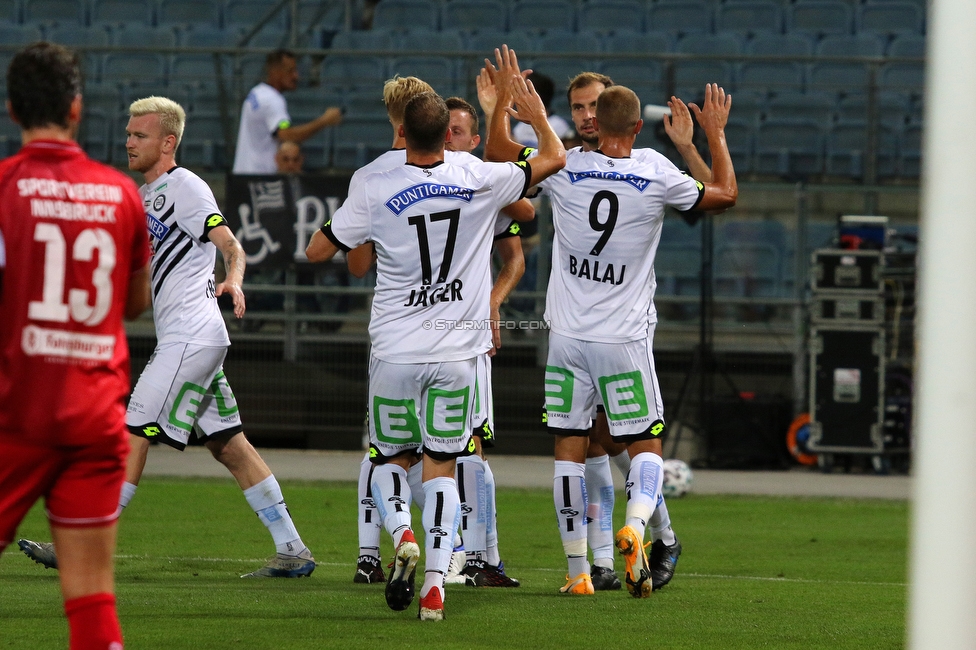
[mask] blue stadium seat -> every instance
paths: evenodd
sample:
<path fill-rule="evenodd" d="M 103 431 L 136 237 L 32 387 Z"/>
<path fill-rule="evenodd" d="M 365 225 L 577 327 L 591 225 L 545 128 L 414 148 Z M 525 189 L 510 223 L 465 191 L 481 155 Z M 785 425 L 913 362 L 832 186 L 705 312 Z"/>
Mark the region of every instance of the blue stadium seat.
<path fill-rule="evenodd" d="M 89 108 L 98 109 L 110 116 L 114 116 L 124 109 L 124 95 L 116 84 L 109 84 L 101 83 L 93 79 L 90 80 L 86 79 L 83 95 L 84 101 L 84 107 Z"/>
<path fill-rule="evenodd" d="M 224 27 L 229 28 L 241 27 L 250 29 L 263 19 L 275 4 L 266 0 L 228 0 L 224 8 Z M 270 21 L 264 25 L 264 29 L 273 29 L 284 30 L 288 29 L 289 7 L 286 6 L 278 11 Z"/>
<path fill-rule="evenodd" d="M 189 167 L 221 168 L 227 166 L 226 142 L 223 125 L 219 114 L 199 112 L 195 111 L 187 120 L 183 138 L 177 156 L 177 160 L 181 165 Z"/>
<path fill-rule="evenodd" d="M 901 93 L 907 95 L 911 94 L 921 96 L 924 89 L 924 80 L 925 68 L 923 63 L 887 63 L 882 66 L 879 81 L 879 86 L 884 89 Z"/>
<path fill-rule="evenodd" d="M 391 140 L 391 134 L 389 122 L 386 118 L 356 119 L 347 117 L 343 122 L 334 129 L 333 140 L 333 151 L 332 164 L 336 167 L 346 169 L 358 169 L 382 153 L 388 150 Z"/>
<path fill-rule="evenodd" d="M 737 75 L 739 91 L 765 92 L 786 90 L 797 91 L 804 89 L 806 65 L 795 62 L 785 61 L 746 61 L 738 65 Z M 746 53 L 758 56 L 810 56 L 813 52 L 812 38 L 803 34 L 758 34 L 746 44 Z"/>
<path fill-rule="evenodd" d="M 538 30 L 543 31 L 551 29 L 573 31 L 576 27 L 576 3 L 569 0 L 519 0 L 511 4 L 509 18 L 509 30 Z"/>
<path fill-rule="evenodd" d="M 112 41 L 113 45 L 137 48 L 142 47 L 175 47 L 177 43 L 176 34 L 173 30 L 163 27 L 157 28 L 134 23 L 112 30 Z"/>
<path fill-rule="evenodd" d="M 265 73 L 266 55 L 255 53 L 253 54 L 246 54 L 234 60 L 234 77 L 236 81 L 240 81 L 243 88 L 248 89 L 264 79 Z"/>
<path fill-rule="evenodd" d="M 732 246 L 716 243 L 715 264 L 713 291 L 716 297 L 747 297 L 772 298 L 781 296 L 781 276 L 780 271 L 781 251 L 769 244 L 753 242 L 739 242 Z"/>
<path fill-rule="evenodd" d="M 346 13 L 346 2 L 332 2 L 324 3 L 320 0 L 299 0 L 298 9 L 298 23 L 301 30 L 320 30 L 331 34 L 341 30 L 345 27 Z"/>
<path fill-rule="evenodd" d="M 376 89 L 367 91 L 349 92 L 345 93 L 342 98 L 342 105 L 345 106 L 347 115 L 368 117 L 373 118 L 382 118 L 388 115 L 383 99 L 381 88 Z"/>
<path fill-rule="evenodd" d="M 410 30 L 403 32 L 394 32 L 393 37 L 394 47 L 399 50 L 415 50 L 422 49 L 425 53 L 438 52 L 457 52 L 464 49 L 464 41 L 469 37 L 456 31 L 443 31 L 434 32 L 427 30 Z"/>
<path fill-rule="evenodd" d="M 341 93 L 348 90 L 363 90 L 374 89 L 388 78 L 386 60 L 381 57 L 354 55 L 330 55 L 323 61 L 320 73 L 321 85 L 326 89 L 332 92 Z"/>
<path fill-rule="evenodd" d="M 715 28 L 717 33 L 733 33 L 750 36 L 758 34 L 780 34 L 783 30 L 783 20 L 781 4 L 772 0 L 743 0 L 738 2 L 721 4 L 717 7 L 715 17 Z"/>
<path fill-rule="evenodd" d="M 431 56 L 407 56 L 395 58 L 391 61 L 389 70 L 390 75 L 411 76 L 416 76 L 430 84 L 440 95 L 447 96 L 457 94 L 457 84 L 454 60 L 450 58 Z"/>
<path fill-rule="evenodd" d="M 835 92 L 864 92 L 869 79 L 869 71 L 866 63 L 820 62 L 811 65 L 809 75 L 810 88 L 816 90 L 831 90 Z M 884 48 L 878 37 L 872 34 L 857 34 L 859 35 L 827 36 L 817 45 L 817 55 L 833 57 L 856 57 L 881 56 Z"/>
<path fill-rule="evenodd" d="M 661 243 L 674 244 L 686 244 L 699 246 L 701 241 L 701 221 L 696 221 L 694 225 L 690 225 L 683 219 L 666 215 L 662 225 Z"/>
<path fill-rule="evenodd" d="M 700 104 L 700 100 L 704 95 L 705 85 L 709 83 L 717 83 L 729 92 L 735 90 L 733 65 L 723 60 L 695 60 L 677 62 L 674 66 L 675 94 L 685 101 L 693 101 Z"/>
<path fill-rule="evenodd" d="M 904 125 L 911 110 L 910 105 L 909 94 L 887 91 L 879 91 L 876 96 L 876 107 L 881 123 L 898 130 Z M 854 93 L 842 97 L 837 103 L 837 112 L 838 120 L 845 121 L 867 121 L 869 117 L 868 95 L 861 93 Z"/>
<path fill-rule="evenodd" d="M 275 28 L 265 27 L 257 33 L 251 36 L 247 43 L 247 47 L 258 48 L 267 48 L 276 49 L 289 46 L 290 32 L 286 30 Z M 243 41 L 244 37 L 248 36 L 250 31 L 248 28 L 238 27 L 229 27 L 225 30 L 235 34 L 238 43 Z"/>
<path fill-rule="evenodd" d="M 2 119 L 0 122 L 0 157 L 4 158 L 14 154 L 21 148 L 21 130 L 11 119 Z"/>
<path fill-rule="evenodd" d="M 478 53 L 480 57 L 476 62 L 481 64 L 483 57 L 494 61 L 494 49 L 504 43 L 521 56 L 523 53 L 537 50 L 540 34 L 525 30 L 515 30 L 507 32 L 503 32 L 496 30 L 481 30 L 468 34 L 462 40 L 462 46 L 466 51 Z"/>
<path fill-rule="evenodd" d="M 736 174 L 746 174 L 753 171 L 753 164 L 755 122 L 730 118 L 725 129 L 726 141 Z"/>
<path fill-rule="evenodd" d="M 345 31 L 337 33 L 332 40 L 330 48 L 338 50 L 362 50 L 391 51 L 396 49 L 393 32 L 383 29 L 375 29 L 364 31 Z"/>
<path fill-rule="evenodd" d="M 171 86 L 182 86 L 194 88 L 203 88 L 208 87 L 217 88 L 217 72 L 212 54 L 177 54 L 172 57 L 169 77 Z M 222 73 L 225 83 L 229 87 L 231 79 L 231 69 L 227 57 L 221 57 Z"/>
<path fill-rule="evenodd" d="M 87 25 L 87 8 L 84 0 L 24 0 L 23 11 L 23 21 L 25 25 Z"/>
<path fill-rule="evenodd" d="M 209 26 L 201 25 L 203 26 L 193 26 L 189 29 L 179 31 L 179 39 L 181 45 L 193 47 L 232 47 L 236 46 L 240 39 L 239 32 L 232 30 L 226 30 Z"/>
<path fill-rule="evenodd" d="M 0 0 L 0 24 L 19 24 L 21 21 L 21 6 L 19 0 Z"/>
<path fill-rule="evenodd" d="M 111 133 L 114 113 L 110 113 L 100 108 L 90 108 L 86 106 L 77 136 L 77 141 L 90 157 L 101 162 L 107 163 L 111 162 L 111 140 L 125 136 Z"/>
<path fill-rule="evenodd" d="M 709 55 L 724 55 L 733 56 L 743 53 L 742 37 L 729 33 L 720 33 L 715 35 L 691 34 L 685 36 L 678 41 L 675 52 Z"/>
<path fill-rule="evenodd" d="M 633 32 L 621 32 L 607 36 L 604 40 L 604 50 L 610 53 L 664 53 L 673 51 L 675 44 L 675 39 L 672 34 L 665 32 L 653 31 L 640 34 Z"/>
<path fill-rule="evenodd" d="M 926 56 L 926 40 L 924 36 L 912 35 L 898 35 L 893 38 L 889 44 L 887 50 L 888 56 L 895 57 L 900 57 L 923 58 Z"/>
<path fill-rule="evenodd" d="M 899 155 L 900 159 L 899 168 L 899 174 L 901 177 L 916 178 L 920 177 L 921 165 L 921 142 L 922 128 L 921 124 L 912 123 L 905 126 L 899 139 Z"/>
<path fill-rule="evenodd" d="M 431 30 L 439 30 L 439 3 L 428 2 L 427 0 L 384 0 L 376 5 L 372 25 L 372 29 L 382 29 L 425 28 Z"/>
<path fill-rule="evenodd" d="M 99 27 L 80 27 L 76 25 L 62 25 L 47 29 L 46 40 L 70 47 L 81 46 L 109 46 L 109 34 L 106 29 Z"/>
<path fill-rule="evenodd" d="M 770 98 L 768 103 L 766 115 L 769 120 L 784 121 L 796 120 L 821 124 L 824 128 L 834 120 L 835 99 L 831 93 L 811 91 L 809 92 L 781 92 Z"/>
<path fill-rule="evenodd" d="M 654 268 L 658 285 L 657 292 L 662 295 L 685 296 L 696 296 L 700 294 L 701 251 L 699 242 L 673 242 L 663 234 L 655 256 Z M 665 218 L 664 224 L 681 220 Z M 681 310 L 686 312 L 685 317 L 691 316 L 691 310 Z M 691 231 L 692 229 L 683 224 L 679 226 Z M 669 314 L 678 310 L 669 310 Z"/>
<path fill-rule="evenodd" d="M 823 138 L 822 125 L 811 122 L 768 120 L 760 124 L 756 134 L 754 171 L 763 174 L 772 174 L 793 178 L 820 174 L 823 170 Z"/>
<path fill-rule="evenodd" d="M 614 32 L 622 30 L 643 31 L 644 16 L 645 12 L 644 4 L 633 0 L 585 0 L 579 6 L 577 22 L 579 31 Z"/>
<path fill-rule="evenodd" d="M 662 104 L 665 100 L 665 94 L 663 74 L 664 67 L 662 61 L 625 58 L 627 59 L 605 59 L 600 64 L 599 71 L 610 77 L 616 84 L 628 87 L 638 95 L 642 103 Z M 653 129 L 648 124 L 645 128 L 649 135 L 653 135 Z"/>
<path fill-rule="evenodd" d="M 216 0 L 160 0 L 158 8 L 157 21 L 159 25 L 190 25 L 194 26 L 203 25 L 214 27 L 222 27 L 221 12 L 221 4 Z"/>
<path fill-rule="evenodd" d="M 879 4 L 867 4 L 857 7 L 856 26 L 857 32 L 868 32 L 887 36 L 901 34 L 919 35 L 924 33 L 923 22 L 925 10 L 912 2 L 896 2 L 892 1 Z"/>
<path fill-rule="evenodd" d="M 503 30 L 507 29 L 508 19 L 508 8 L 507 4 L 498 0 L 450 0 L 443 3 L 441 11 L 441 28 L 449 30 L 469 30 L 488 29 Z"/>
<path fill-rule="evenodd" d="M 114 83 L 126 88 L 143 88 L 158 92 L 166 84 L 166 67 L 163 55 L 144 52 L 126 52 L 106 54 L 102 66 L 102 78 L 105 83 Z"/>
<path fill-rule="evenodd" d="M 551 78 L 555 84 L 557 97 L 564 94 L 570 80 L 581 72 L 596 70 L 599 62 L 591 59 L 576 58 L 550 57 L 536 53 L 531 53 L 528 57 L 526 63 L 523 67 L 535 70 Z"/>
<path fill-rule="evenodd" d="M 31 25 L 16 25 L 0 23 L 0 42 L 9 45 L 23 45 L 43 39 L 42 32 L 37 26 Z M 10 52 L 11 59 L 14 52 Z M 9 59 L 7 59 L 7 65 L 9 65 Z"/>
<path fill-rule="evenodd" d="M 646 30 L 661 31 L 677 35 L 697 33 L 712 33 L 713 12 L 711 4 L 700 0 L 661 0 L 648 6 L 645 24 Z"/>
<path fill-rule="evenodd" d="M 151 26 L 155 24 L 155 3 L 151 0 L 92 0 L 90 21 L 92 25 L 106 25 L 133 24 Z"/>
<path fill-rule="evenodd" d="M 532 51 L 541 53 L 558 52 L 572 52 L 584 54 L 600 51 L 601 42 L 598 36 L 591 32 L 583 32 L 577 33 L 551 30 L 546 33 L 537 37 Z"/>
<path fill-rule="evenodd" d="M 826 171 L 829 174 L 863 179 L 866 169 L 868 152 L 868 125 L 865 121 L 851 122 L 837 122 L 829 128 L 825 142 Z M 878 177 L 890 177 L 895 175 L 897 162 L 897 135 L 894 129 L 879 124 L 877 156 L 876 160 Z"/>
<path fill-rule="evenodd" d="M 307 172 L 326 168 L 330 166 L 332 157 L 334 129 L 328 128 L 322 130 L 300 144 L 304 158 L 304 168 Z M 319 116 L 320 113 L 302 114 L 291 113 L 293 123 L 305 123 Z"/>
<path fill-rule="evenodd" d="M 853 11 L 849 4 L 841 0 L 797 0 L 796 4 L 787 7 L 786 22 L 786 31 L 794 33 L 805 33 L 818 37 L 826 35 L 840 35 L 852 33 Z"/>

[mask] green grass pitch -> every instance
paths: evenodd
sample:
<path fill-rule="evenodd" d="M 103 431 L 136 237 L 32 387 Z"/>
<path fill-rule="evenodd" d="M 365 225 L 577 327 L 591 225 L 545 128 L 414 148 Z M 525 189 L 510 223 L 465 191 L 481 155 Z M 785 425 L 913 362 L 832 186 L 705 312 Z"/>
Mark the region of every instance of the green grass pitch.
<path fill-rule="evenodd" d="M 625 590 L 575 598 L 556 593 L 567 571 L 554 519 L 551 491 L 504 489 L 498 492 L 500 546 L 507 572 L 523 581 L 519 589 L 481 589 L 449 585 L 444 623 L 419 623 L 416 602 L 404 613 L 387 609 L 382 586 L 352 584 L 357 551 L 354 484 L 285 482 L 282 489 L 302 536 L 320 564 L 311 578 L 292 580 L 242 580 L 238 576 L 259 566 L 274 550 L 269 536 L 231 480 L 146 478 L 121 520 L 117 564 L 117 594 L 127 649 L 261 649 L 364 648 L 615 648 L 789 649 L 902 648 L 907 595 L 906 558 L 908 503 L 873 500 L 715 496 L 692 495 L 668 502 L 674 526 L 685 548 L 673 582 L 647 600 L 635 600 Z M 35 650 L 66 648 L 68 637 L 55 573 L 31 562 L 13 546 L 0 559 L 0 648 Z M 20 528 L 19 536 L 49 539 L 42 509 L 37 507 Z M 384 562 L 391 557 L 390 540 L 384 533 Z M 618 493 L 617 520 L 623 520 L 623 497 Z"/>

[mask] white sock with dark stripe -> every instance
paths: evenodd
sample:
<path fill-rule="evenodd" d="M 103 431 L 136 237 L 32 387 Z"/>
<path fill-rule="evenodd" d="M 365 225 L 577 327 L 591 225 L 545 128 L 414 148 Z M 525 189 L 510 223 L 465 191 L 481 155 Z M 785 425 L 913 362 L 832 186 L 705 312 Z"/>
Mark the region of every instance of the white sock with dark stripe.
<path fill-rule="evenodd" d="M 374 465 L 370 462 L 368 452 L 361 463 L 358 485 L 358 525 L 359 555 L 380 558 L 380 540 L 382 528 L 379 515 L 375 505 L 369 479 Z"/>
<path fill-rule="evenodd" d="M 626 513 L 626 525 L 632 526 L 643 539 L 646 527 L 656 507 L 661 490 L 663 478 L 663 461 L 661 457 L 651 452 L 643 452 L 636 455 L 632 460 L 631 469 L 628 476 L 627 487 L 628 499 Z"/>
<path fill-rule="evenodd" d="M 137 485 L 126 481 L 123 484 L 120 496 L 119 507 L 125 509 L 130 502 L 137 490 Z"/>
<path fill-rule="evenodd" d="M 593 458 L 587 458 L 585 462 L 585 480 L 588 499 L 587 514 L 587 540 L 593 555 L 593 564 L 607 568 L 613 568 L 614 545 L 614 534 L 612 517 L 615 500 L 613 481 L 609 455 L 603 455 Z"/>
<path fill-rule="evenodd" d="M 554 501 L 560 535 L 567 559 L 570 579 L 582 573 L 589 573 L 589 565 L 587 559 L 587 529 L 585 523 L 585 515 L 587 507 L 587 497 L 584 477 L 586 472 L 584 463 L 555 460 Z"/>
<path fill-rule="evenodd" d="M 492 471 L 489 463 L 484 461 L 487 502 L 487 529 L 486 536 L 487 558 L 488 563 L 494 566 L 498 566 L 500 562 L 500 557 L 498 547 L 498 542 L 495 493 L 495 483 Z"/>
<path fill-rule="evenodd" d="M 411 528 L 411 514 L 410 509 L 411 491 L 407 481 L 407 470 L 393 463 L 386 463 L 374 467 L 372 474 L 371 489 L 377 509 L 384 527 L 394 540 L 394 548 L 399 546 L 403 533 Z"/>
<path fill-rule="evenodd" d="M 280 487 L 273 474 L 257 484 L 243 491 L 246 500 L 272 535 L 278 553 L 289 555 L 299 555 L 306 547 L 300 537 L 285 503 Z"/>
<path fill-rule="evenodd" d="M 451 477 L 436 477 L 423 483 L 426 501 L 422 516 L 425 533 L 425 579 L 420 594 L 424 598 L 434 586 L 441 590 L 442 603 L 444 598 L 443 586 L 444 578 L 448 571 L 453 549 L 453 538 L 459 524 L 460 514 L 460 502 L 456 481 Z"/>
<path fill-rule="evenodd" d="M 485 463 L 479 456 L 473 455 L 457 459 L 456 471 L 457 487 L 459 493 L 461 508 L 461 528 L 464 547 L 468 558 L 484 560 L 487 549 L 487 505 Z"/>
<path fill-rule="evenodd" d="M 669 514 L 664 497 L 661 495 L 658 500 L 656 508 L 648 523 L 651 529 L 651 539 L 655 541 L 662 540 L 666 545 L 671 546 L 677 541 L 673 531 Z"/>

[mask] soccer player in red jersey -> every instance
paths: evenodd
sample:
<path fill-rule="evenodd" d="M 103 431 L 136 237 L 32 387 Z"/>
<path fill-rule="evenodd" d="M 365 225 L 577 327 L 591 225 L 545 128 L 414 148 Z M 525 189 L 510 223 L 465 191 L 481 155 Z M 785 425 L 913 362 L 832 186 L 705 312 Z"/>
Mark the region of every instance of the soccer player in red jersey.
<path fill-rule="evenodd" d="M 42 42 L 30 45 L 13 57 L 7 75 L 9 115 L 22 129 L 23 149 L 0 164 L 0 460 L 0 553 L 9 544 L 21 520 L 36 501 L 43 496 L 60 564 L 60 578 L 73 650 L 119 650 L 124 646 L 115 607 L 113 563 L 119 498 L 129 446 L 125 420 L 125 399 L 130 389 L 129 356 L 122 319 L 137 317 L 149 304 L 149 248 L 145 213 L 133 182 L 122 173 L 89 159 L 74 140 L 82 112 L 81 79 L 77 55 L 60 46 Z"/>

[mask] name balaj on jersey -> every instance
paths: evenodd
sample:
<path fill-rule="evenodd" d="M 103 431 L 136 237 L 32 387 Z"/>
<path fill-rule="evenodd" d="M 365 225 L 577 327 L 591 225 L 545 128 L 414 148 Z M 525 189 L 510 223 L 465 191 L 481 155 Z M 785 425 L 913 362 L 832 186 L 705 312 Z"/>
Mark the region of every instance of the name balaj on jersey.
<path fill-rule="evenodd" d="M 217 249 L 208 237 L 213 228 L 226 224 L 209 186 L 195 174 L 181 167 L 175 167 L 152 183 L 143 185 L 139 190 L 146 211 L 153 256 L 151 262 L 151 290 L 155 327 L 159 344 L 178 342 L 222 346 L 231 344 L 216 300 L 214 271 Z"/>
<path fill-rule="evenodd" d="M 648 325 L 656 321 L 653 299 L 656 283 L 653 264 L 660 237 L 665 207 L 669 205 L 683 212 L 694 208 L 702 196 L 703 186 L 679 170 L 662 155 L 642 149 L 636 158 L 611 158 L 598 151 L 586 152 L 576 147 L 568 151 L 566 167 L 540 184 L 551 196 L 555 232 L 552 267 L 547 295 L 546 319 L 554 332 L 579 339 L 610 343 L 637 340 L 647 335 Z"/>
<path fill-rule="evenodd" d="M 499 210 L 523 197 L 531 174 L 527 163 L 485 163 L 474 159 L 463 166 L 445 162 L 426 167 L 407 164 L 365 176 L 322 231 L 337 246 L 345 251 L 368 241 L 374 242 L 377 256 L 377 278 L 369 327 L 373 354 L 381 360 L 396 363 L 425 363 L 469 359 L 491 348 L 489 301 L 491 286 L 489 256 Z"/>

